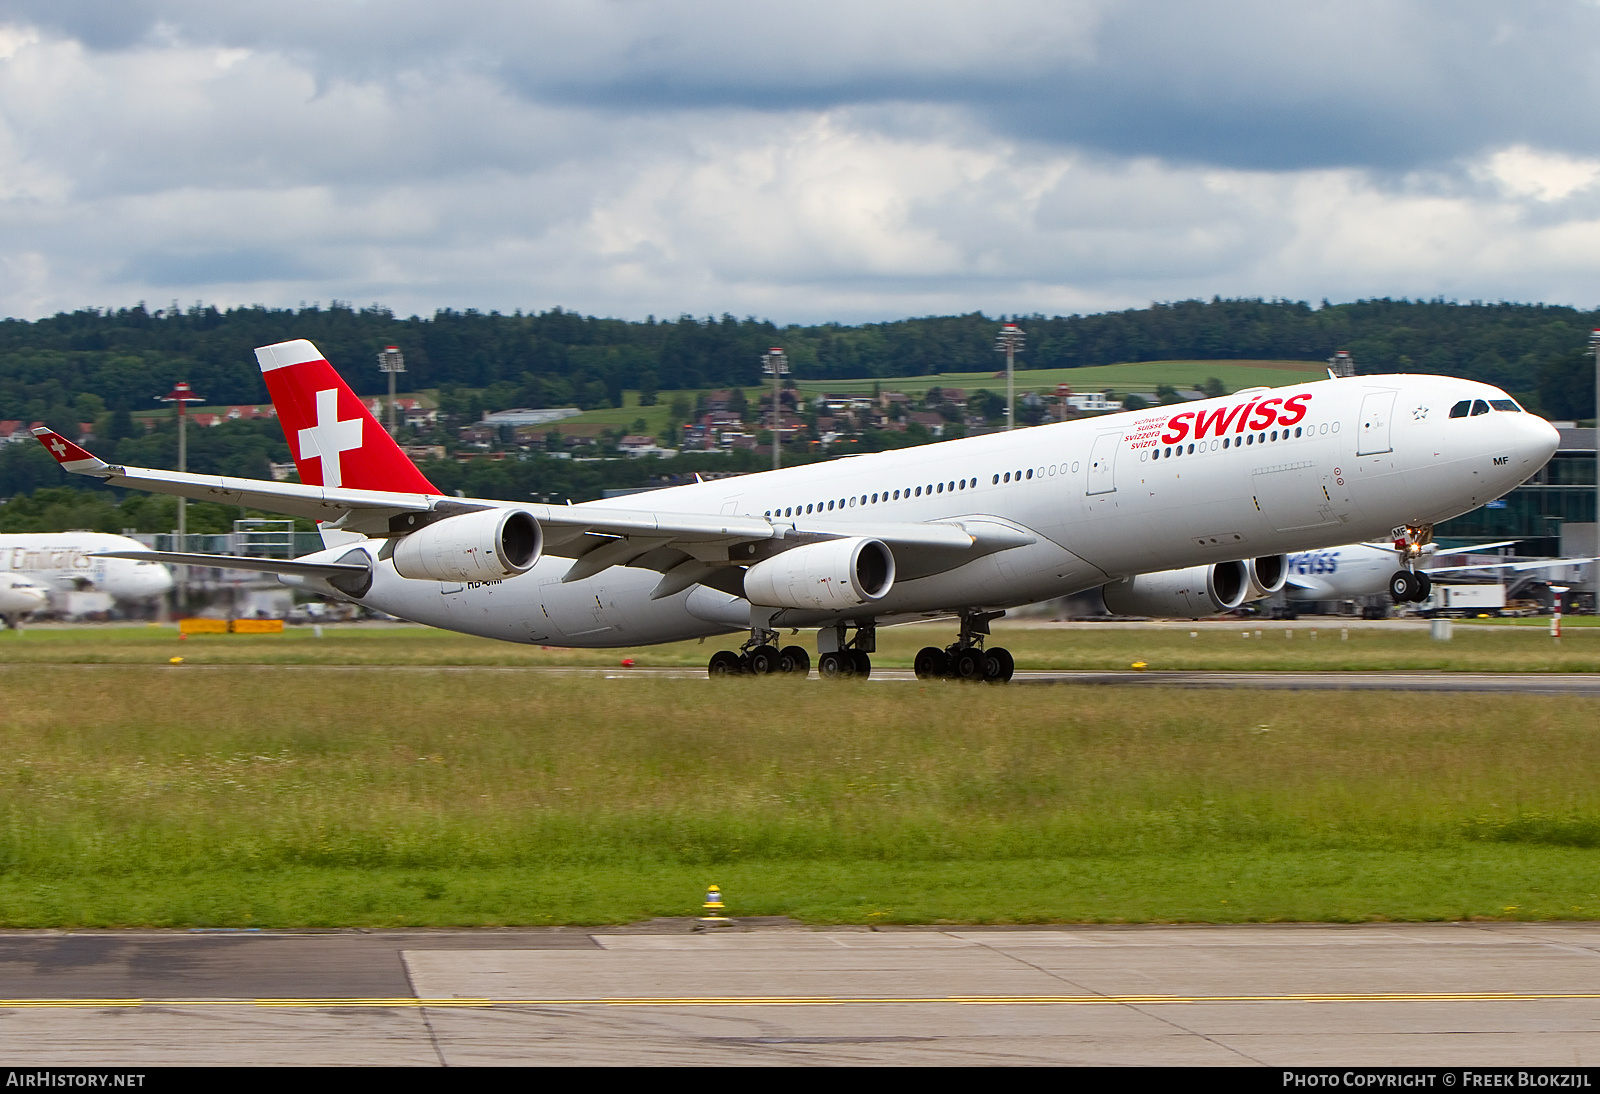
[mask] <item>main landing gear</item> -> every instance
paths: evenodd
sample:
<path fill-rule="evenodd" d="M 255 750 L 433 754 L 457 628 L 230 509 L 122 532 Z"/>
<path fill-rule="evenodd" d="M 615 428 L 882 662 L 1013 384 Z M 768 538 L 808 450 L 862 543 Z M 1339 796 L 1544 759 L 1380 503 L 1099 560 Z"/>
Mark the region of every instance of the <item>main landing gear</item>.
<path fill-rule="evenodd" d="M 915 656 L 914 669 L 919 679 L 945 678 L 971 682 L 1005 683 L 1012 678 L 1015 668 L 1013 656 L 1003 647 L 985 647 L 990 621 L 1003 615 L 1003 611 L 990 612 L 964 612 L 961 616 L 961 628 L 957 641 L 947 648 L 925 647 Z"/>
<path fill-rule="evenodd" d="M 792 675 L 805 676 L 809 673 L 810 656 L 802 646 L 794 645 L 780 648 L 778 644 L 780 637 L 777 631 L 764 628 L 752 628 L 751 637 L 743 645 L 740 652 L 719 651 L 710 658 L 707 672 L 711 677 L 745 675 L 767 676 L 774 675 Z"/>

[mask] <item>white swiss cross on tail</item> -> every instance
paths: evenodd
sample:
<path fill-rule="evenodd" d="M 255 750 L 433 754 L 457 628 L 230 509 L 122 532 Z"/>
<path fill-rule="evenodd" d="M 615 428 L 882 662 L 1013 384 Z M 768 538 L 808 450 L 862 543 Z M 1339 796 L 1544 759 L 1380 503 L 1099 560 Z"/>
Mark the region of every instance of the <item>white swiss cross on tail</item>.
<path fill-rule="evenodd" d="M 435 495 L 439 493 L 394 441 L 311 342 L 299 339 L 258 348 L 255 354 L 303 482 L 335 489 L 371 490 Z M 341 408 L 349 417 L 341 419 Z"/>
<path fill-rule="evenodd" d="M 337 487 L 342 486 L 342 477 L 340 456 L 342 452 L 361 449 L 363 442 L 363 421 L 359 418 L 340 421 L 337 416 L 338 389 L 317 390 L 315 398 L 317 423 L 314 427 L 299 429 L 298 434 L 300 459 L 320 458 L 322 486 Z"/>

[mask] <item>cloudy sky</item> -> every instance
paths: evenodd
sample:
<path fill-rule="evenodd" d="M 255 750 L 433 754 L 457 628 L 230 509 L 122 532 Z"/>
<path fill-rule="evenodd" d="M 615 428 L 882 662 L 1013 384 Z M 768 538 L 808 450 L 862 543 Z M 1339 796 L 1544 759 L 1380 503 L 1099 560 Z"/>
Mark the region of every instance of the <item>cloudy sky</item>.
<path fill-rule="evenodd" d="M 451 308 L 565 308 L 629 318 L 729 312 L 793 323 L 971 311 L 1071 313 L 1214 295 L 1344 300 L 1381 295 L 1600 304 L 1600 0 L 1335 0 L 1331 2 L 1135 0 L 816 0 L 795 6 L 711 0 L 313 0 L 0 0 L 0 314 L 29 318 L 89 304 L 380 302 L 405 313 Z"/>

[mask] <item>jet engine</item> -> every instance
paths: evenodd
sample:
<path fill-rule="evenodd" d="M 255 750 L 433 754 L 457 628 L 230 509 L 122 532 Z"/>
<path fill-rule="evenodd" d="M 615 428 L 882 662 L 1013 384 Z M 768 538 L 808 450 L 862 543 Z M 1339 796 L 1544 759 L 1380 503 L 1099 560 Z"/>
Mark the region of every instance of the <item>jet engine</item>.
<path fill-rule="evenodd" d="M 403 577 L 420 580 L 476 582 L 500 580 L 522 574 L 532 567 L 542 552 L 542 529 L 530 514 L 515 509 L 488 509 L 441 519 L 401 538 L 394 546 L 392 558 L 396 571 Z"/>
<path fill-rule="evenodd" d="M 745 597 L 752 605 L 819 610 L 847 609 L 881 599 L 891 590 L 896 572 L 892 551 L 881 541 L 865 538 L 843 538 L 796 547 L 749 567 L 744 578 Z"/>
<path fill-rule="evenodd" d="M 1245 562 L 1234 561 L 1140 575 L 1107 584 L 1102 590 L 1106 608 L 1114 614 L 1191 618 L 1232 610 L 1244 602 L 1250 585 L 1250 568 Z"/>
<path fill-rule="evenodd" d="M 1286 555 L 1279 554 L 1251 559 L 1247 562 L 1249 582 L 1249 587 L 1244 597 L 1244 602 L 1251 602 L 1271 595 L 1281 590 L 1287 582 L 1288 574 L 1288 561 Z"/>

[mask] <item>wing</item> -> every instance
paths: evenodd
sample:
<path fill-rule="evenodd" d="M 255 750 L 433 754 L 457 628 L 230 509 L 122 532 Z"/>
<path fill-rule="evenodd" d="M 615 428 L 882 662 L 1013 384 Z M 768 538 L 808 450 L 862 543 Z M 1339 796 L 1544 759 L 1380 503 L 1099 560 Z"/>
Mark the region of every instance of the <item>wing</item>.
<path fill-rule="evenodd" d="M 583 580 L 613 566 L 635 566 L 660 571 L 664 578 L 652 595 L 660 598 L 698 583 L 735 590 L 739 568 L 792 547 L 819 540 L 858 536 L 880 539 L 896 549 L 896 560 L 906 578 L 937 573 L 988 553 L 1032 544 L 1037 538 L 1025 529 L 991 517 L 923 523 L 792 522 L 725 514 L 668 513 L 590 505 L 558 506 L 244 479 L 109 464 L 51 430 L 40 427 L 33 432 L 64 470 L 101 479 L 107 485 L 243 506 L 307 519 L 373 538 L 399 537 L 444 517 L 491 508 L 513 508 L 527 512 L 543 527 L 546 554 L 576 559 L 563 581 Z M 205 564 L 186 557 L 187 565 Z"/>
<path fill-rule="evenodd" d="M 1502 569 L 1516 572 L 1581 565 L 1598 560 L 1595 556 L 1587 558 L 1571 558 L 1492 564 L 1429 568 L 1426 572 L 1430 575 L 1452 573 L 1461 573 L 1484 570 L 1495 570 Z"/>

